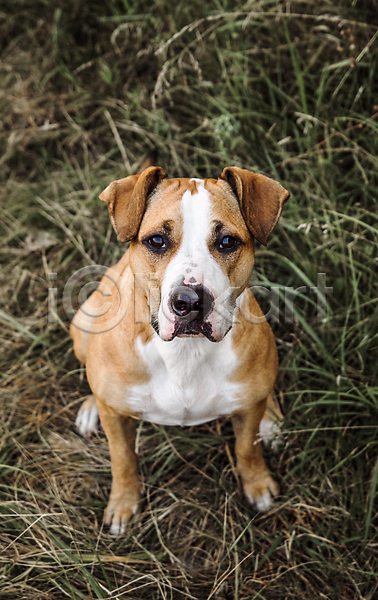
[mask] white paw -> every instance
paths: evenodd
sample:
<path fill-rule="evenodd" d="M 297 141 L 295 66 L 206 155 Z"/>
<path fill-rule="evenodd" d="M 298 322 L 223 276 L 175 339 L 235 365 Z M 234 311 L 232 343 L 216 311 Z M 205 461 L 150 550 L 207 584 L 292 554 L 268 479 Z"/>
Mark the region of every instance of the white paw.
<path fill-rule="evenodd" d="M 98 412 L 96 401 L 94 396 L 89 396 L 83 403 L 79 411 L 75 422 L 76 426 L 80 433 L 82 435 L 87 438 L 90 438 L 92 434 L 98 432 L 100 429 L 99 413 Z"/>
<path fill-rule="evenodd" d="M 109 530 L 110 535 L 121 535 L 125 533 L 129 520 L 137 511 L 140 496 L 138 483 L 134 493 L 129 493 L 125 490 L 120 500 L 116 501 L 111 497 L 104 513 L 104 524 L 110 527 Z"/>
<path fill-rule="evenodd" d="M 123 522 L 116 523 L 112 522 L 111 526 L 109 531 L 110 535 L 121 535 L 125 533 L 126 529 L 126 524 L 122 523 Z"/>
<path fill-rule="evenodd" d="M 276 451 L 282 442 L 281 431 L 277 421 L 273 421 L 269 419 L 263 419 L 260 423 L 260 438 L 264 445 L 271 444 L 272 450 Z"/>
<path fill-rule="evenodd" d="M 268 491 L 266 493 L 256 499 L 250 494 L 247 495 L 247 498 L 250 503 L 257 511 L 262 512 L 268 512 L 273 506 L 273 500 L 271 495 Z"/>
<path fill-rule="evenodd" d="M 279 494 L 279 486 L 271 477 L 268 472 L 262 472 L 262 473 L 253 478 L 249 481 L 244 483 L 243 487 L 245 495 L 249 503 L 259 512 L 267 512 L 274 506 L 273 498 Z"/>

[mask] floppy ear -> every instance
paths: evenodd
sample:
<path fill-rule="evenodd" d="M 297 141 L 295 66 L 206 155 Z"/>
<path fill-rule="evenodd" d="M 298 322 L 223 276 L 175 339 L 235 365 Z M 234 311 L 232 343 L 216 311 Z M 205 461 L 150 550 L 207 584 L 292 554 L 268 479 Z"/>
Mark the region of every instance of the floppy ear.
<path fill-rule="evenodd" d="M 129 241 L 137 235 L 145 210 L 147 198 L 153 191 L 161 180 L 167 177 L 167 176 L 161 167 L 150 167 L 138 175 L 133 175 L 117 181 L 113 181 L 100 195 L 99 198 L 107 203 L 111 222 L 116 233 L 118 241 L 123 242 Z"/>
<path fill-rule="evenodd" d="M 268 237 L 277 223 L 281 214 L 284 202 L 289 198 L 289 192 L 276 181 L 260 174 L 253 173 L 249 171 L 235 167 L 226 167 L 222 173 L 220 179 L 227 181 L 238 200 L 243 217 L 250 233 L 260 242 L 266 246 Z"/>

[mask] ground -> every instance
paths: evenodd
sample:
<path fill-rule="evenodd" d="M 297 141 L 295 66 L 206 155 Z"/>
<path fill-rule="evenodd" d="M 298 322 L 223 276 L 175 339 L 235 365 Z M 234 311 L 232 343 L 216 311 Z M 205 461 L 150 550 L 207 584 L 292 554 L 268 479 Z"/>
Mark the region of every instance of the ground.
<path fill-rule="evenodd" d="M 0 597 L 8 599 L 238 599 L 374 599 L 378 586 L 377 449 L 378 399 L 377 372 L 377 213 L 378 97 L 377 72 L 378 6 L 376 0 L 300 2 L 218 0 L 214 3 L 131 0 L 31 2 L 3 0 L 0 12 L 0 77 L 1 329 L 0 514 Z M 271 322 L 280 355 L 280 373 L 276 388 L 285 414 L 281 447 L 265 449 L 266 461 L 281 483 L 281 496 L 267 515 L 256 514 L 245 505 L 235 471 L 232 430 L 227 420 L 191 428 L 166 428 L 140 423 L 137 440 L 145 491 L 140 509 L 124 537 L 111 537 L 101 526 L 111 480 L 107 441 L 100 435 L 85 441 L 74 428 L 76 412 L 89 390 L 84 374 L 72 352 L 63 297 L 71 299 L 76 311 L 78 293 L 86 278 L 63 290 L 71 275 L 87 265 L 112 265 L 125 251 L 110 228 L 106 207 L 97 197 L 110 181 L 135 172 L 147 149 L 157 147 L 160 164 L 172 176 L 218 177 L 225 166 L 239 166 L 274 176 L 292 193 L 279 224 L 266 248 L 256 244 L 256 267 L 251 284 L 263 287 L 280 302 Z M 320 286 L 323 272 L 328 291 L 325 305 L 310 288 Z M 302 288 L 291 309 L 289 288 Z M 260 292 L 258 299 L 268 311 L 270 299 Z"/>

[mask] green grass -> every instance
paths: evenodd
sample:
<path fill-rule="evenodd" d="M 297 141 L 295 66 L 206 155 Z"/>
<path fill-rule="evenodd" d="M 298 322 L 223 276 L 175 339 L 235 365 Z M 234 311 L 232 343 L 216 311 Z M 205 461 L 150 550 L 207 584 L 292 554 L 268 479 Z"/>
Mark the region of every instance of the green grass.
<path fill-rule="evenodd" d="M 378 409 L 377 203 L 378 165 L 377 5 L 375 1 L 263 2 L 180 2 L 133 0 L 97 2 L 3 1 L 0 11 L 0 78 L 1 324 L 2 416 L 0 426 L 0 599 L 211 599 L 373 599 L 378 592 L 377 439 Z M 148 148 L 158 147 L 161 164 L 171 176 L 218 177 L 224 166 L 237 165 L 277 177 L 292 193 L 267 248 L 257 247 L 253 284 L 278 286 L 281 297 L 279 323 L 273 323 L 281 364 L 278 384 L 285 412 L 283 446 L 278 453 L 266 449 L 267 462 L 280 480 L 282 495 L 269 515 L 256 515 L 245 506 L 235 475 L 232 430 L 228 421 L 184 429 L 140 424 L 137 442 L 146 495 L 124 538 L 113 538 L 100 529 L 111 482 L 107 444 L 102 437 L 84 441 L 74 429 L 75 413 L 89 388 L 71 349 L 61 298 L 64 285 L 73 272 L 87 264 L 111 264 L 123 254 L 98 195 L 111 180 L 133 173 Z M 316 296 L 308 291 L 317 281 L 317 273 L 326 273 L 326 284 L 333 287 L 325 320 L 317 323 Z M 57 273 L 59 322 L 48 325 L 48 273 Z M 307 290 L 295 300 L 295 317 L 291 324 L 284 320 L 284 288 L 305 286 Z"/>

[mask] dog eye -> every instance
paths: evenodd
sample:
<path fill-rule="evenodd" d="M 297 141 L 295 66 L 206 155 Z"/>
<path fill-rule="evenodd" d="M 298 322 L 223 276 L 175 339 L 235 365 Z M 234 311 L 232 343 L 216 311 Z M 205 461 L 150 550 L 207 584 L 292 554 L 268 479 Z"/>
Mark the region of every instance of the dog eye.
<path fill-rule="evenodd" d="M 164 239 L 161 235 L 156 235 L 152 236 L 146 240 L 148 244 L 152 249 L 156 249 L 158 250 L 163 249 L 166 247 L 166 243 Z"/>
<path fill-rule="evenodd" d="M 218 249 L 221 250 L 229 250 L 236 249 L 236 246 L 240 245 L 239 244 L 239 240 L 233 236 L 227 235 L 221 238 L 218 243 Z"/>

